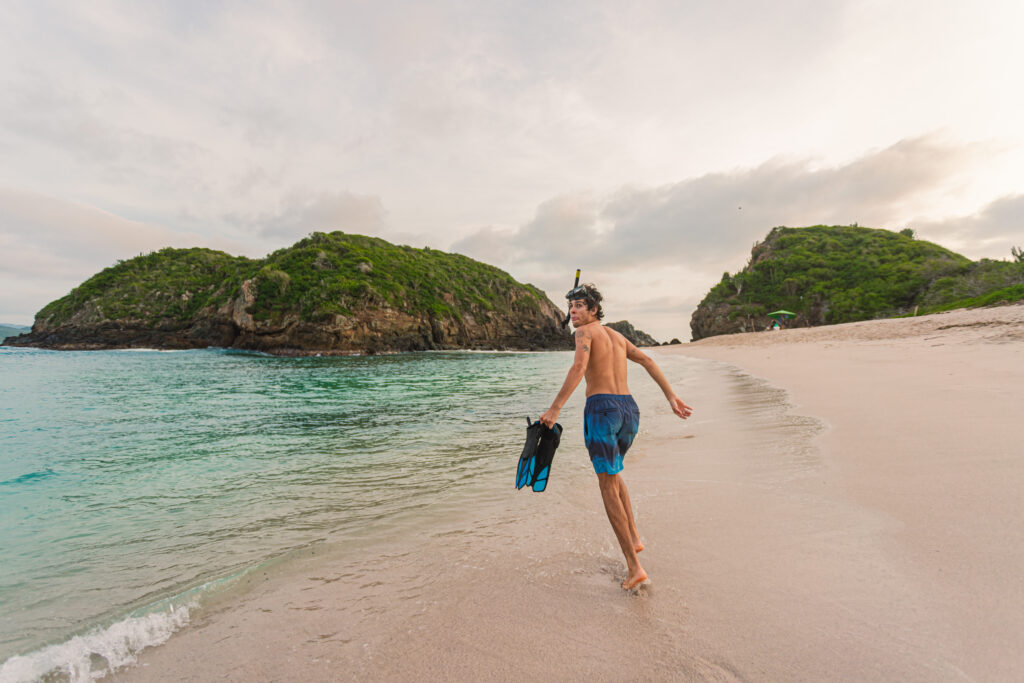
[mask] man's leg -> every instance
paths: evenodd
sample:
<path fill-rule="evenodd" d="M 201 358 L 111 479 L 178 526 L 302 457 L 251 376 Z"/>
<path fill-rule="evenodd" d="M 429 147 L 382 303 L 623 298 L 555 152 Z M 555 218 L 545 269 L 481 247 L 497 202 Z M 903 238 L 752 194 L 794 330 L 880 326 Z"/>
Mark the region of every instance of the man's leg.
<path fill-rule="evenodd" d="M 627 589 L 631 589 L 647 579 L 647 575 L 639 563 L 632 534 L 630 530 L 631 523 L 628 519 L 622 496 L 623 483 L 620 474 L 611 475 L 604 473 L 597 473 L 601 492 L 606 511 L 608 517 L 626 560 L 629 574 L 622 587 Z"/>
<path fill-rule="evenodd" d="M 644 549 L 644 547 L 640 540 L 633 513 L 627 487 L 624 480 L 621 475 L 617 475 L 619 479 L 619 489 L 620 497 L 628 523 L 629 531 L 635 551 L 638 553 Z"/>
<path fill-rule="evenodd" d="M 616 437 L 616 442 L 620 453 L 624 458 L 639 430 L 639 410 L 633 398 L 629 396 L 622 400 L 622 410 L 623 420 Z M 644 547 L 640 540 L 636 525 L 626 484 L 620 475 L 619 480 L 619 488 L 623 506 L 627 516 L 631 536 L 636 552 L 642 551 Z"/>

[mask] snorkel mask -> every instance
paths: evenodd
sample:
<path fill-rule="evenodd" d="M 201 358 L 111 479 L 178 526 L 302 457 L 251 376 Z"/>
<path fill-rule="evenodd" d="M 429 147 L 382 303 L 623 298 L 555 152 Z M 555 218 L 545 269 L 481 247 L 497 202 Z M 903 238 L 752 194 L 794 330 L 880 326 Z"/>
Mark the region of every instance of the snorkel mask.
<path fill-rule="evenodd" d="M 581 269 L 577 269 L 573 288 L 566 295 L 566 299 L 570 301 L 575 298 L 586 298 L 586 292 L 585 288 L 579 286 L 579 282 L 581 273 Z M 562 328 L 566 328 L 570 320 L 571 316 L 568 312 L 562 323 Z"/>

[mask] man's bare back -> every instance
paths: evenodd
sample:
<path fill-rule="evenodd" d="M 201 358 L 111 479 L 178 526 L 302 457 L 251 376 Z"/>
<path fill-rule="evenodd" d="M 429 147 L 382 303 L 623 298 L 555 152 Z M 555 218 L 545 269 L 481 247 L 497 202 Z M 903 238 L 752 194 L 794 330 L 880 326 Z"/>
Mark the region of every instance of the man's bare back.
<path fill-rule="evenodd" d="M 601 325 L 597 320 L 577 328 L 576 336 L 582 335 L 583 343 L 589 345 L 590 358 L 585 374 L 587 396 L 598 394 L 618 394 L 622 395 L 630 393 L 627 383 L 627 347 L 629 343 L 619 332 Z"/>

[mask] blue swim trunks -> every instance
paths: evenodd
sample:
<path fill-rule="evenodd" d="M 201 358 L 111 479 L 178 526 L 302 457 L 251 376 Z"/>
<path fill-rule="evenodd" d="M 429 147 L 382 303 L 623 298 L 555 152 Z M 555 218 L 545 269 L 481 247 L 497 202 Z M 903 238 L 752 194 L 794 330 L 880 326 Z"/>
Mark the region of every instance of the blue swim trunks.
<path fill-rule="evenodd" d="M 595 394 L 587 397 L 584 415 L 584 438 L 595 472 L 599 473 L 618 474 L 623 468 L 623 459 L 638 431 L 639 423 L 639 408 L 631 395 L 603 394 Z"/>

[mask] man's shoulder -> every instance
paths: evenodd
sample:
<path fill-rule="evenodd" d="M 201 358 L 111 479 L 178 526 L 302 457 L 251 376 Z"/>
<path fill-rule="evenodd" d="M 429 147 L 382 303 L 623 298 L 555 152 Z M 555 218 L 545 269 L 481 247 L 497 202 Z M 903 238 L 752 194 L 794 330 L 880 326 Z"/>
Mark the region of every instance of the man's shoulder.
<path fill-rule="evenodd" d="M 587 336 L 592 336 L 604 329 L 599 322 L 595 321 L 581 326 L 575 329 L 575 334 Z"/>
<path fill-rule="evenodd" d="M 612 339 L 619 340 L 625 340 L 625 337 L 619 332 L 613 328 L 606 326 L 602 326 L 602 328 Z"/>

